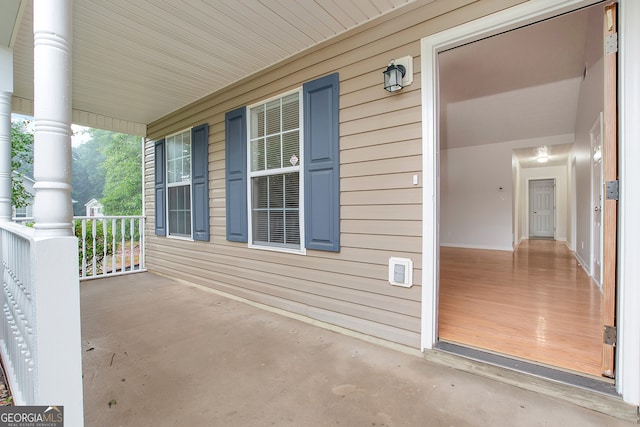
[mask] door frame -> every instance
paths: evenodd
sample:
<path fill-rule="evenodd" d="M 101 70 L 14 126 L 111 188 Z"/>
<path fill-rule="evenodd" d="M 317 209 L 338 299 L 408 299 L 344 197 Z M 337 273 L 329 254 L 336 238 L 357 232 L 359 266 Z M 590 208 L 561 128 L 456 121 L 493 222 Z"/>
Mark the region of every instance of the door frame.
<path fill-rule="evenodd" d="M 640 15 L 640 3 L 636 0 L 619 0 L 619 69 L 618 73 L 620 177 L 619 233 L 620 247 L 618 262 L 618 330 L 616 388 L 625 402 L 640 406 L 640 335 L 640 312 L 635 309 L 636 301 L 640 300 L 640 287 L 636 284 L 640 277 L 640 263 L 634 262 L 640 255 L 640 248 L 636 243 L 640 237 L 640 222 L 634 223 L 633 218 L 640 216 L 640 195 L 637 189 L 627 189 L 625 183 L 640 182 L 640 144 L 634 143 L 640 140 L 640 123 L 636 119 L 640 114 L 640 83 L 634 77 L 640 74 L 640 55 L 633 56 L 632 52 L 640 52 L 640 26 L 632 24 Z M 421 39 L 422 158 L 423 164 L 423 207 L 421 341 L 422 351 L 433 349 L 438 340 L 439 254 L 439 101 L 438 65 L 437 56 L 439 52 L 596 3 L 600 0 L 539 0 L 518 5 Z"/>
<path fill-rule="evenodd" d="M 556 181 L 556 177 L 537 177 L 535 178 L 528 178 L 526 188 L 526 221 L 528 230 L 527 235 L 529 238 L 537 236 L 532 236 L 532 223 L 533 219 L 531 213 L 533 209 L 531 186 L 534 181 L 553 181 L 553 204 L 554 202 L 553 211 L 553 240 L 556 240 L 556 225 L 558 220 L 557 215 L 557 204 Z"/>

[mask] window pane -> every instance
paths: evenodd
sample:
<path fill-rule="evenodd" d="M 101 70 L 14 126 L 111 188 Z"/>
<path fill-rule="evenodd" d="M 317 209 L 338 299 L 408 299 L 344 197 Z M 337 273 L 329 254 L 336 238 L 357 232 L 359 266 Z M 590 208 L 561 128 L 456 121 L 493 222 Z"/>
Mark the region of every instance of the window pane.
<path fill-rule="evenodd" d="M 183 143 L 181 148 L 182 160 L 182 171 L 181 182 L 187 181 L 191 181 L 191 149 L 190 132 L 187 137 L 183 137 Z"/>
<path fill-rule="evenodd" d="M 167 179 L 169 184 L 184 182 L 189 182 L 191 178 L 191 144 L 190 131 L 186 131 L 181 134 L 175 135 L 167 138 Z"/>
<path fill-rule="evenodd" d="M 269 242 L 268 237 L 268 229 L 269 225 L 268 220 L 268 211 L 255 211 L 252 213 L 253 221 L 253 238 L 254 242 L 260 242 L 265 243 Z"/>
<path fill-rule="evenodd" d="M 275 175 L 273 176 L 269 176 L 269 207 L 272 208 L 280 208 L 280 209 L 284 207 L 284 175 Z"/>
<path fill-rule="evenodd" d="M 261 177 L 257 177 L 252 179 L 252 199 L 253 197 L 252 206 L 256 209 L 263 209 L 268 207 L 268 177 L 265 176 Z"/>
<path fill-rule="evenodd" d="M 282 138 L 283 146 L 283 166 L 286 167 L 292 166 L 296 166 L 301 163 L 301 158 L 299 150 L 299 131 L 294 131 L 289 133 L 284 134 Z"/>
<path fill-rule="evenodd" d="M 259 177 L 252 178 L 252 212 L 253 242 L 279 245 L 296 246 L 300 245 L 299 202 L 299 172 Z"/>
<path fill-rule="evenodd" d="M 264 140 L 262 138 L 251 142 L 251 171 L 264 170 L 265 168 L 265 155 Z"/>
<path fill-rule="evenodd" d="M 266 134 L 269 135 L 280 132 L 280 100 L 279 99 L 270 102 L 266 104 Z"/>
<path fill-rule="evenodd" d="M 283 98 L 282 105 L 282 131 L 286 131 L 300 128 L 299 127 L 299 93 L 294 93 Z"/>
<path fill-rule="evenodd" d="M 269 243 L 277 243 L 284 244 L 284 214 L 282 210 L 270 210 L 269 215 L 270 226 L 269 233 L 270 231 L 270 236 Z"/>
<path fill-rule="evenodd" d="M 264 105 L 261 105 L 251 109 L 251 114 L 250 118 L 251 122 L 251 131 L 250 138 L 252 139 L 265 136 L 264 108 Z"/>
<path fill-rule="evenodd" d="M 277 169 L 283 167 L 281 162 L 282 156 L 280 138 L 279 133 L 278 135 L 267 137 L 267 142 L 266 146 L 267 150 L 267 169 Z"/>
<path fill-rule="evenodd" d="M 285 201 L 286 201 L 285 208 L 299 208 L 299 175 L 298 171 L 293 173 L 289 173 L 284 175 L 285 183 L 285 194 L 286 196 Z"/>
<path fill-rule="evenodd" d="M 190 185 L 184 186 L 168 187 L 169 223 L 169 235 L 175 235 L 189 237 L 191 236 L 191 210 L 190 189 Z"/>
<path fill-rule="evenodd" d="M 286 224 L 285 244 L 299 244 L 300 242 L 299 210 L 287 210 L 285 214 Z"/>

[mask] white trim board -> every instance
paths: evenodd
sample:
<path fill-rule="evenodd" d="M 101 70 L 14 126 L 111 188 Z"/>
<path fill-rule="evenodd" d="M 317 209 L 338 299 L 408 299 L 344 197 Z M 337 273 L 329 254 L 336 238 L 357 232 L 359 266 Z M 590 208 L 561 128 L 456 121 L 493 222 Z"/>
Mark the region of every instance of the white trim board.
<path fill-rule="evenodd" d="M 616 387 L 625 402 L 640 405 L 640 311 L 634 309 L 640 299 L 640 264 L 633 260 L 640 259 L 640 247 L 635 242 L 640 241 L 640 224 L 632 219 L 640 217 L 640 191 L 633 192 L 625 186 L 625 182 L 640 182 L 640 168 L 634 168 L 640 161 L 640 122 L 636 118 L 640 116 L 640 82 L 632 78 L 640 73 L 640 27 L 631 23 L 640 21 L 640 3 L 636 0 L 620 0 L 619 104 L 620 108 L 619 130 L 621 195 L 619 232 L 620 246 L 618 293 L 618 332 Z M 534 2 L 527 2 L 439 33 L 421 40 L 421 71 L 423 140 L 422 144 L 423 162 L 423 232 L 422 263 L 423 267 L 421 345 L 422 349 L 432 349 L 437 342 L 438 318 L 438 269 L 439 223 L 438 212 L 439 194 L 438 190 L 439 152 L 437 57 L 439 52 L 596 3 L 598 0 L 541 0 Z"/>
<path fill-rule="evenodd" d="M 491 250 L 504 251 L 513 252 L 515 248 L 506 246 L 495 246 L 487 245 L 489 246 L 479 245 L 466 244 L 452 243 L 440 242 L 440 246 L 447 247 L 469 249 Z"/>

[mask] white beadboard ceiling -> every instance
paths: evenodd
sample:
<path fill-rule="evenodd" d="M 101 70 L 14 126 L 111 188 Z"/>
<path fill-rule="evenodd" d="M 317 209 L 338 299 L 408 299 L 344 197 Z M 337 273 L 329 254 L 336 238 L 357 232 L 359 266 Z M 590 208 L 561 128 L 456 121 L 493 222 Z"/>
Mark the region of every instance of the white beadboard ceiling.
<path fill-rule="evenodd" d="M 202 97 L 306 49 L 414 1 L 412 0 L 109 0 L 73 0 L 73 108 L 83 113 L 147 124 Z M 20 100 L 13 105 L 28 105 L 33 98 L 33 0 L 21 0 L 26 2 L 14 48 L 14 96 Z M 10 2 L 0 6 L 0 15 L 4 16 L 7 5 L 15 5 L 20 0 L 1 0 Z"/>

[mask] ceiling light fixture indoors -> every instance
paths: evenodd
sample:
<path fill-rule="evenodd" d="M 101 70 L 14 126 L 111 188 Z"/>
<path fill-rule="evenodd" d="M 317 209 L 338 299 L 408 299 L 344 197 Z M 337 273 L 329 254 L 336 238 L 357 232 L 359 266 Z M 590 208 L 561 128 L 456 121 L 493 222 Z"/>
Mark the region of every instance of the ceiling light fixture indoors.
<path fill-rule="evenodd" d="M 544 146 L 536 148 L 536 158 L 539 163 L 544 163 L 548 162 L 549 158 L 549 153 L 550 149 L 546 146 Z"/>

